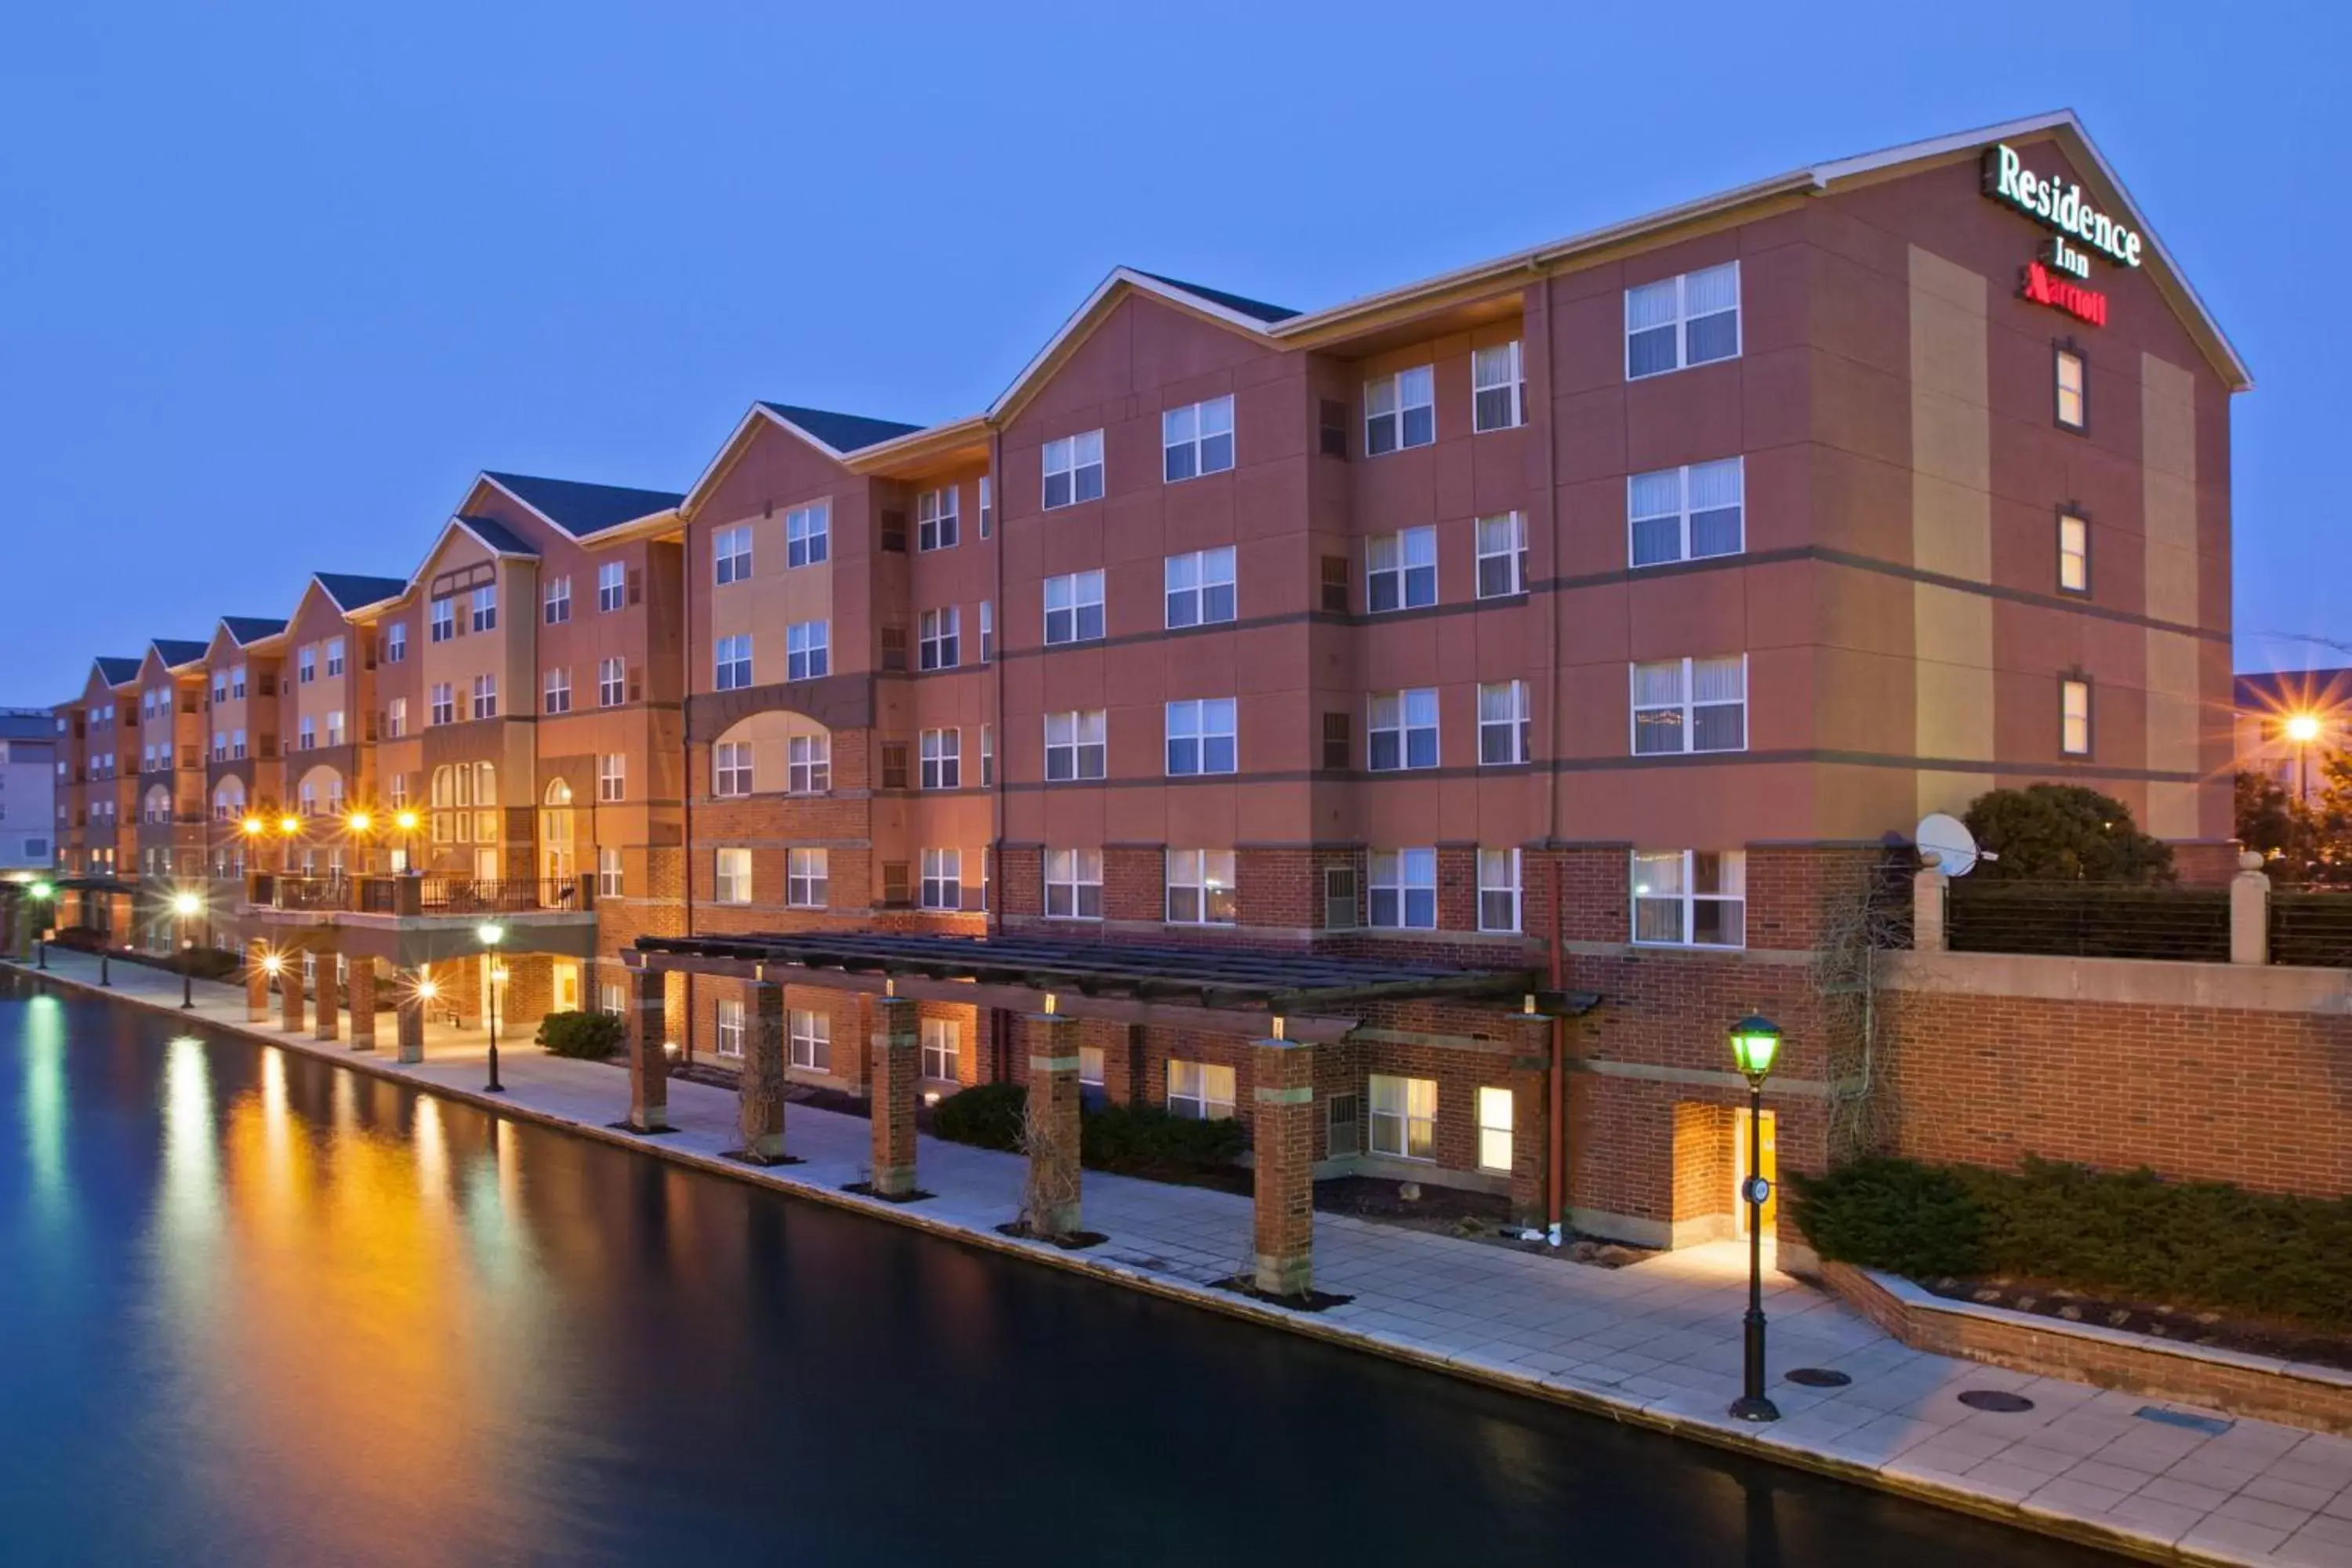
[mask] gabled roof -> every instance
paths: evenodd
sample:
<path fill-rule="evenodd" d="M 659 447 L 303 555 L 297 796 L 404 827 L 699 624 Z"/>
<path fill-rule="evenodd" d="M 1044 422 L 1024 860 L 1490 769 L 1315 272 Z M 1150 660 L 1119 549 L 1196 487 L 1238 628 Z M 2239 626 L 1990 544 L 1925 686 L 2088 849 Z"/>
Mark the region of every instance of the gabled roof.
<path fill-rule="evenodd" d="M 497 472 L 484 470 L 479 477 L 575 540 L 672 509 L 685 498 L 679 493 Z"/>
<path fill-rule="evenodd" d="M 109 686 L 118 686 L 135 680 L 144 658 L 128 658 L 117 656 L 98 656 L 94 660 L 95 668 Z"/>
<path fill-rule="evenodd" d="M 408 587 L 407 580 L 372 575 L 319 573 L 313 574 L 314 580 L 345 615 L 404 595 Z"/>
<path fill-rule="evenodd" d="M 1043 377 L 1055 368 L 1106 319 L 1118 301 L 1130 292 L 1149 293 L 1270 344 L 1267 333 L 1275 323 L 1299 320 L 1297 312 L 1189 284 L 1183 284 L 1122 266 L 1112 269 L 987 409 L 987 418 L 999 421 L 1015 411 Z"/>
<path fill-rule="evenodd" d="M 1301 315 L 1301 311 L 1154 273 L 1139 274 L 1205 300 L 1270 324 L 1285 321 Z"/>
<path fill-rule="evenodd" d="M 283 617 L 223 616 L 220 625 L 240 647 L 283 633 L 289 623 Z"/>
<path fill-rule="evenodd" d="M 482 516 L 461 515 L 452 519 L 451 526 L 463 529 L 495 553 L 504 556 L 537 558 L 539 552 L 505 524 L 495 519 Z M 436 552 L 441 542 L 436 541 Z"/>
<path fill-rule="evenodd" d="M 763 401 L 757 405 L 799 435 L 837 457 L 916 432 L 923 426 L 894 421 Z"/>
<path fill-rule="evenodd" d="M 207 646 L 203 642 L 173 638 L 155 638 L 151 641 L 152 647 L 165 668 L 174 668 L 203 660 Z"/>

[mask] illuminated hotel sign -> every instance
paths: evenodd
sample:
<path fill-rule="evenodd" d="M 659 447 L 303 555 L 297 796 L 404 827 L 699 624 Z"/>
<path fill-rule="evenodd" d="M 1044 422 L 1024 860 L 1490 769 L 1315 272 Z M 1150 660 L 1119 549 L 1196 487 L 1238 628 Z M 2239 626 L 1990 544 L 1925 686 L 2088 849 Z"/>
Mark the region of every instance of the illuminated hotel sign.
<path fill-rule="evenodd" d="M 2090 257 L 2074 240 L 2121 266 L 2138 268 L 2145 242 L 2140 233 L 2096 206 L 2077 184 L 2037 174 L 2025 167 L 2019 153 L 2004 143 L 1985 150 L 1981 164 L 1982 192 L 2053 231 L 2039 259 L 2027 265 L 2021 288 L 2021 298 L 2055 308 L 2096 326 L 2106 324 L 2107 297 L 2075 281 L 2090 277 Z"/>

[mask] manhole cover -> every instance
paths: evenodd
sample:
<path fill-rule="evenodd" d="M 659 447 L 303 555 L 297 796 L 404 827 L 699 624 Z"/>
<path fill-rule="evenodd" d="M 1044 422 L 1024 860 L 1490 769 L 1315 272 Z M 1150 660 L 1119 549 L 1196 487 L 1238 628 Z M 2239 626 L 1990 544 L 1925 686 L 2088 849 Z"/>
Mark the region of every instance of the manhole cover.
<path fill-rule="evenodd" d="M 1967 1390 L 1958 1395 L 1959 1402 L 1976 1410 L 1998 1413 L 2021 1413 L 2033 1408 L 2033 1401 L 2017 1394 L 1995 1390 Z"/>
<path fill-rule="evenodd" d="M 1834 1387 L 1849 1385 L 1852 1381 L 1850 1374 L 1835 1370 L 1810 1367 L 1802 1367 L 1790 1370 L 1785 1373 L 1785 1381 L 1803 1386 L 1819 1387 Z"/>

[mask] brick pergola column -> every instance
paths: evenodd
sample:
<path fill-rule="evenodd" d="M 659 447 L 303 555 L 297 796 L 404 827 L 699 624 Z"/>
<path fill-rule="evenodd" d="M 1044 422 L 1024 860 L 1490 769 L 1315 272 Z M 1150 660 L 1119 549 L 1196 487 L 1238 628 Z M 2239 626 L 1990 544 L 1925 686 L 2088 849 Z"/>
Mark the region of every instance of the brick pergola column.
<path fill-rule="evenodd" d="M 1312 1289 L 1314 1058 L 1312 1045 L 1276 1038 L 1256 1040 L 1253 1050 L 1255 1190 L 1255 1285 L 1264 1294 L 1283 1297 L 1305 1296 Z"/>
<path fill-rule="evenodd" d="M 339 988 L 336 976 L 335 952 L 322 952 L 318 954 L 318 971 L 314 1036 L 316 1040 L 332 1042 L 338 1037 Z"/>
<path fill-rule="evenodd" d="M 299 1034 L 306 1028 L 305 991 L 299 953 L 281 954 L 278 973 L 281 1032 Z"/>
<path fill-rule="evenodd" d="M 916 1192 L 915 1093 L 919 1064 L 918 1006 L 912 999 L 887 996 L 873 999 L 874 1026 L 870 1038 L 871 1186 L 877 1195 L 899 1199 Z"/>
<path fill-rule="evenodd" d="M 630 982 L 632 992 L 628 1035 L 630 1094 L 628 1127 L 640 1132 L 656 1132 L 669 1130 L 667 1100 L 667 1063 L 665 1048 L 667 1024 L 667 976 L 662 973 L 642 969 L 632 972 Z"/>
<path fill-rule="evenodd" d="M 739 1124 L 742 1156 L 757 1162 L 781 1161 L 784 1152 L 785 1088 L 785 1015 L 783 989 L 779 984 L 761 982 L 754 984 L 754 1005 L 739 1084 Z"/>
<path fill-rule="evenodd" d="M 1076 1018 L 1056 1014 L 1030 1014 L 1022 1019 L 1028 1069 L 1024 1130 L 1029 1161 L 1023 1216 L 1034 1235 L 1066 1237 L 1078 1230 L 1081 1206 L 1079 1056 L 1081 1026 Z"/>
<path fill-rule="evenodd" d="M 1513 1058 L 1508 1080 L 1512 1097 L 1512 1144 L 1509 1194 L 1512 1223 L 1525 1227 L 1546 1228 L 1550 1223 L 1549 1184 L 1549 1019 L 1545 1020 L 1541 1032 L 1529 1026 L 1519 1042 L 1523 1054 Z"/>
<path fill-rule="evenodd" d="M 430 971 L 424 965 L 399 971 L 394 973 L 396 1060 L 405 1064 L 422 1063 L 424 1057 L 424 1038 L 426 1004 L 421 989 Z"/>
<path fill-rule="evenodd" d="M 270 975 L 267 962 L 267 943 L 257 939 L 247 943 L 247 1000 L 248 1022 L 266 1022 L 269 1011 Z"/>
<path fill-rule="evenodd" d="M 356 1051 L 373 1051 L 376 1045 L 376 1001 L 377 983 L 376 962 L 372 956 L 352 957 L 349 984 L 350 1048 Z"/>

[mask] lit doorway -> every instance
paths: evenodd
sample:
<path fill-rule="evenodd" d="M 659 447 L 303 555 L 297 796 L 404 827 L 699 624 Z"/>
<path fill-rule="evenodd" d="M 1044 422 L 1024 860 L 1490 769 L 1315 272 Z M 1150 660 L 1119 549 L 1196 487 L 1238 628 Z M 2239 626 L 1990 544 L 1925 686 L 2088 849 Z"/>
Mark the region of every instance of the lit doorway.
<path fill-rule="evenodd" d="M 554 961 L 552 967 L 552 991 L 554 1010 L 567 1012 L 579 1011 L 581 1007 L 581 977 L 579 964 L 569 961 Z"/>
<path fill-rule="evenodd" d="M 1744 1239 L 1748 1233 L 1748 1207 L 1742 1192 L 1748 1176 L 1750 1147 L 1750 1110 L 1743 1106 L 1737 1112 L 1735 1125 L 1735 1152 L 1732 1196 L 1736 1235 Z M 1773 1237 L 1779 1194 L 1776 1144 L 1778 1113 L 1769 1110 L 1762 1112 L 1761 1173 L 1772 1186 L 1771 1195 L 1762 1206 L 1763 1233 L 1768 1241 Z"/>

